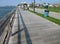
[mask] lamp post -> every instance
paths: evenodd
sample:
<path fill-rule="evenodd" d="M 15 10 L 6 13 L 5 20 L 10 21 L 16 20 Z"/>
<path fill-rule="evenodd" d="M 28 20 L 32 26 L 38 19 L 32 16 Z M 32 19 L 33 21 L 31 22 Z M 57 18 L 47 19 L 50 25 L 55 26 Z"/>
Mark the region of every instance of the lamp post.
<path fill-rule="evenodd" d="M 34 1 L 34 5 L 33 3 L 34 9 L 33 7 L 35 13 L 35 0 Z"/>

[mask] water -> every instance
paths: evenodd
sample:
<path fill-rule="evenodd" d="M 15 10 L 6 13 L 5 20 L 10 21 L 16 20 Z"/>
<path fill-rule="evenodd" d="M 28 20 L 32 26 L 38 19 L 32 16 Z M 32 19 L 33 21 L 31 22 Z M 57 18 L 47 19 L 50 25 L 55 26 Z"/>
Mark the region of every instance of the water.
<path fill-rule="evenodd" d="M 6 6 L 4 7 L 0 7 L 0 19 L 1 19 L 10 12 L 16 7 L 14 6 Z"/>

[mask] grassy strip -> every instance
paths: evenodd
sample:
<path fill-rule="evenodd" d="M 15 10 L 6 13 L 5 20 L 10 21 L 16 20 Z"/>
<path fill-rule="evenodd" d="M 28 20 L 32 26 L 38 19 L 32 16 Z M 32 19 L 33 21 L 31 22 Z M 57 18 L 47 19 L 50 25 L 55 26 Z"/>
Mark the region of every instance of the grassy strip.
<path fill-rule="evenodd" d="M 60 7 L 49 7 L 48 10 L 51 11 L 60 13 Z"/>
<path fill-rule="evenodd" d="M 44 18 L 57 24 L 60 25 L 60 20 L 49 16 L 48 17 L 44 17 L 44 15 L 36 12 L 35 13 L 36 14 Z M 28 10 L 33 13 L 34 13 L 32 10 Z"/>

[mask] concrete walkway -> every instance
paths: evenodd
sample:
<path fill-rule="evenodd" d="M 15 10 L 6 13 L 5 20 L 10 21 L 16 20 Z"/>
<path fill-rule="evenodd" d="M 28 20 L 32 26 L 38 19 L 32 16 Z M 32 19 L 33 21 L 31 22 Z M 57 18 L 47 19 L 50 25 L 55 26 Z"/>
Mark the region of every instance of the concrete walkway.
<path fill-rule="evenodd" d="M 23 9 L 18 8 L 16 12 L 16 13 L 13 26 L 12 30 L 12 34 L 9 40 L 9 44 L 60 44 L 60 26 L 45 19 L 41 17 L 27 11 L 21 10 Z"/>
<path fill-rule="evenodd" d="M 60 19 L 60 13 L 53 12 L 49 12 L 49 16 L 54 17 L 52 18 Z M 36 12 L 44 14 L 44 9 L 36 8 Z M 30 10 L 33 10 L 31 7 Z"/>

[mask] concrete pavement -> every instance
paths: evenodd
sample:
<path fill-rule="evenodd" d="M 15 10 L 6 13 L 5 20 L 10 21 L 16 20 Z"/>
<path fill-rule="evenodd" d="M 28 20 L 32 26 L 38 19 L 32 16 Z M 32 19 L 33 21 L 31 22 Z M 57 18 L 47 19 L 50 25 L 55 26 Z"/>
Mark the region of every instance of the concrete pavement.
<path fill-rule="evenodd" d="M 39 16 L 38 16 L 33 13 L 26 11 L 25 11 L 20 8 L 18 8 L 16 12 L 16 13 L 13 26 L 12 29 L 12 35 L 11 35 L 9 40 L 9 44 L 60 44 L 60 26 L 43 18 Z"/>
<path fill-rule="evenodd" d="M 53 12 L 49 12 L 49 16 L 54 17 L 52 18 L 60 19 L 60 13 Z M 35 8 L 36 12 L 44 14 L 44 10 L 46 9 Z M 33 10 L 31 7 L 30 10 Z"/>

